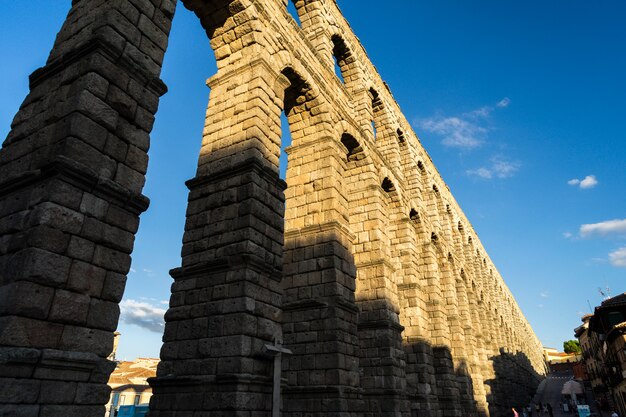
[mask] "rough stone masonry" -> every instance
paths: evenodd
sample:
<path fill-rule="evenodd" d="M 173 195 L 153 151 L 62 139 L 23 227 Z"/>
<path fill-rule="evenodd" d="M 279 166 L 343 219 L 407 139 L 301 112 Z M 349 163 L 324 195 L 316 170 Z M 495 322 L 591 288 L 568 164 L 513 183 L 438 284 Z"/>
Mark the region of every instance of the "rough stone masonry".
<path fill-rule="evenodd" d="M 173 283 L 157 378 L 153 379 L 150 417 L 269 417 L 272 412 L 273 359 L 264 346 L 279 343 L 294 353 L 282 359 L 282 415 L 291 417 L 422 416 L 428 417 L 497 416 L 528 400 L 545 371 L 539 342 L 467 220 L 333 0 L 295 0 L 300 25 L 288 14 L 286 0 L 182 0 L 206 31 L 217 59 L 218 72 L 207 82 L 211 90 L 197 172 L 191 180 L 181 265 L 172 271 Z M 150 135 L 160 98 L 167 90 L 159 77 L 177 0 L 75 0 L 45 65 L 30 76 L 30 92 L 18 112 L 0 152 L 0 417 L 103 417 L 109 392 L 106 382 L 114 364 L 106 359 L 110 353 L 140 214 L 149 206 L 143 192 Z M 287 115 L 292 136 L 286 183 L 278 177 L 282 111 Z"/>

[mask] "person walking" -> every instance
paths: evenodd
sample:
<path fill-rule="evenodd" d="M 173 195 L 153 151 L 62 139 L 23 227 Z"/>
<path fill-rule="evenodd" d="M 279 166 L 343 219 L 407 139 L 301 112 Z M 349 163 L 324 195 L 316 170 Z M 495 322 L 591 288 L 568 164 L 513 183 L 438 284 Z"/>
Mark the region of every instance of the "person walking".
<path fill-rule="evenodd" d="M 542 405 L 540 401 L 539 403 L 535 404 L 535 409 L 537 413 L 537 416 L 541 416 L 542 410 Z"/>

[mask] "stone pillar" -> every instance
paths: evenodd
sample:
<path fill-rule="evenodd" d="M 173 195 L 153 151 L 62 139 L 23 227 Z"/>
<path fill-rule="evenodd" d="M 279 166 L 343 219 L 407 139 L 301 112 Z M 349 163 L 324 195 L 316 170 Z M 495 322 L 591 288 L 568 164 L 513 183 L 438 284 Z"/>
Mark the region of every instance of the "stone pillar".
<path fill-rule="evenodd" d="M 278 162 L 280 127 L 280 110 L 277 97 L 284 95 L 284 85 L 276 81 L 279 77 L 262 57 L 257 59 L 231 71 L 222 71 L 209 81 L 211 92 L 202 147 L 196 177 L 187 183 L 190 190 L 182 254 L 182 266 L 172 271 L 173 285 L 157 377 L 150 381 L 154 393 L 150 404 L 152 417 L 188 416 L 190 412 L 228 413 L 233 411 L 261 416 L 270 416 L 272 401 L 272 359 L 263 346 L 282 339 L 281 323 L 281 292 L 284 201 L 284 183 L 278 176 Z"/>
<path fill-rule="evenodd" d="M 167 90 L 159 77 L 176 1 L 75 0 L 45 65 L 30 76 L 30 92 L 13 121 L 11 130 L 0 151 L 0 373 L 0 408 L 5 415 L 24 417 L 70 415 L 103 415 L 109 396 L 108 378 L 115 365 L 107 359 L 113 347 L 113 333 L 117 326 L 120 300 L 124 289 L 139 216 L 148 206 L 148 199 L 141 194 L 148 160 L 149 137 L 160 96 Z"/>
<path fill-rule="evenodd" d="M 472 412 L 474 408 L 472 397 L 471 379 L 469 369 L 469 362 L 467 352 L 467 343 L 461 308 L 462 296 L 458 282 L 460 278 L 458 271 L 456 271 L 454 261 L 449 252 L 447 259 L 442 268 L 442 277 L 446 309 L 446 313 L 450 330 L 450 344 L 453 363 L 453 369 L 455 373 L 463 414 L 468 414 Z"/>
<path fill-rule="evenodd" d="M 388 232 L 388 205 L 397 204 L 392 201 L 398 198 L 397 193 L 390 188 L 386 191 L 381 187 L 377 173 L 369 166 L 359 166 L 355 161 L 347 174 L 350 211 L 350 227 L 356 237 L 353 250 L 357 271 L 357 284 L 356 295 L 359 308 L 359 333 L 361 381 L 369 415 L 394 416 L 406 411 L 408 405 L 405 399 L 405 363 L 401 335 L 403 328 L 399 322 L 399 306 L 394 266 L 390 260 L 390 248 Z"/>
<path fill-rule="evenodd" d="M 398 293 L 401 310 L 400 315 L 400 322 L 404 328 L 403 340 L 406 356 L 407 397 L 412 415 L 431 417 L 438 416 L 439 408 L 435 376 L 433 351 L 430 339 L 429 316 L 427 306 L 429 295 L 426 290 L 425 274 L 421 259 L 421 242 L 430 240 L 430 235 L 426 232 L 423 223 L 414 208 L 406 218 L 402 219 L 397 238 L 401 244 L 400 256 L 402 267 L 398 285 Z"/>
<path fill-rule="evenodd" d="M 348 185 L 344 175 L 348 153 L 329 122 L 328 109 L 318 92 L 292 78 L 289 94 L 285 97 L 285 106 L 292 136 L 292 146 L 288 148 L 287 197 L 283 292 L 283 328 L 285 343 L 294 353 L 285 360 L 284 369 L 288 384 L 284 390 L 286 416 L 358 415 L 358 410 L 362 409 L 358 366 L 357 309 L 354 296 L 356 271 L 351 251 L 354 238 L 348 227 L 346 192 Z"/>

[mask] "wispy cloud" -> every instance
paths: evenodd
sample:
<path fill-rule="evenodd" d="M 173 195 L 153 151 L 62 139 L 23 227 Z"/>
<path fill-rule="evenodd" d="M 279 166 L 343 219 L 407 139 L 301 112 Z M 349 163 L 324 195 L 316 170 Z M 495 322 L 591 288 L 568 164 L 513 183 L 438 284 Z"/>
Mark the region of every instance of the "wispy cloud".
<path fill-rule="evenodd" d="M 592 224 L 584 224 L 580 226 L 579 234 L 583 237 L 589 237 L 599 235 L 599 236 L 618 235 L 626 235 L 626 219 L 616 219 Z"/>
<path fill-rule="evenodd" d="M 626 246 L 618 249 L 610 253 L 609 254 L 609 260 L 611 264 L 612 265 L 616 267 L 621 267 L 626 268 Z"/>
<path fill-rule="evenodd" d="M 149 303 L 130 299 L 128 300 L 124 300 L 120 303 L 121 319 L 124 323 L 135 325 L 156 333 L 162 333 L 164 329 L 164 315 L 167 310 L 155 306 Z"/>
<path fill-rule="evenodd" d="M 562 234 L 564 238 L 569 239 L 573 238 L 573 234 L 570 232 L 565 232 Z"/>
<path fill-rule="evenodd" d="M 511 102 L 509 98 L 505 97 L 494 106 L 484 106 L 463 114 L 454 116 L 447 116 L 439 114 L 418 121 L 419 127 L 442 138 L 442 143 L 444 146 L 463 149 L 472 149 L 481 146 L 485 141 L 490 128 L 488 127 L 487 122 L 492 112 L 497 108 L 506 108 Z"/>
<path fill-rule="evenodd" d="M 595 175 L 589 175 L 582 179 L 583 180 L 577 179 L 572 179 L 567 182 L 569 186 L 576 186 L 582 189 L 589 189 L 593 188 L 599 183 Z"/>
<path fill-rule="evenodd" d="M 539 292 L 541 293 L 539 294 L 541 298 L 548 298 L 549 296 L 549 292 L 547 291 L 541 291 L 543 292 Z"/>
<path fill-rule="evenodd" d="M 130 273 L 136 273 L 136 269 L 135 269 L 131 267 L 130 269 Z"/>
<path fill-rule="evenodd" d="M 508 107 L 511 102 L 511 101 L 508 97 L 504 97 L 503 99 L 499 101 L 496 105 L 496 107 L 500 108 L 504 108 Z"/>
<path fill-rule="evenodd" d="M 420 126 L 425 130 L 429 132 L 434 133 L 442 137 L 442 144 L 449 147 L 463 148 L 468 149 L 479 147 L 483 142 L 487 129 L 462 116 L 458 117 L 444 117 L 439 115 L 421 121 Z"/>
<path fill-rule="evenodd" d="M 476 169 L 467 170 L 465 174 L 485 179 L 492 179 L 497 178 L 502 179 L 511 177 L 520 169 L 521 165 L 519 162 L 511 161 L 498 156 L 490 158 L 490 163 L 486 166 L 480 167 Z"/>

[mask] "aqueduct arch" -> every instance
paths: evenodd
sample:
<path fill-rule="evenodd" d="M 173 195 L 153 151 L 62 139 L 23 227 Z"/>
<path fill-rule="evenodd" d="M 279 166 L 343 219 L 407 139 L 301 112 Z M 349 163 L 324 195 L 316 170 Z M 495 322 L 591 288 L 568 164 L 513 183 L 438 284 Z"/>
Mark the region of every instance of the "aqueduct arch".
<path fill-rule="evenodd" d="M 283 362 L 283 416 L 456 416 L 465 413 L 497 415 L 513 402 L 527 400 L 544 371 L 540 344 L 455 201 L 333 0 L 295 0 L 302 27 L 287 14 L 285 0 L 180 0 L 198 16 L 216 54 L 218 73 L 208 81 L 211 91 L 196 176 L 188 182 L 189 196 L 181 265 L 171 272 L 174 280 L 151 407 L 151 416 L 270 416 L 272 404 L 271 363 L 264 346 L 281 339 L 294 353 Z M 108 360 L 140 215 L 149 205 L 142 193 L 150 134 L 160 97 L 167 90 L 159 76 L 177 0 L 75 0 L 45 66 L 30 75 L 30 90 L 0 151 L 0 412 L 15 417 L 102 416 L 109 393 L 106 383 L 114 364 Z M 279 179 L 280 115 L 284 110 L 293 136 L 286 183 Z M 335 75 L 333 56 L 337 58 L 344 82 Z"/>

